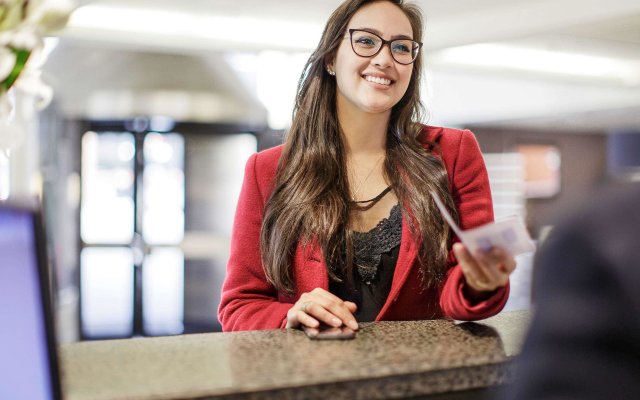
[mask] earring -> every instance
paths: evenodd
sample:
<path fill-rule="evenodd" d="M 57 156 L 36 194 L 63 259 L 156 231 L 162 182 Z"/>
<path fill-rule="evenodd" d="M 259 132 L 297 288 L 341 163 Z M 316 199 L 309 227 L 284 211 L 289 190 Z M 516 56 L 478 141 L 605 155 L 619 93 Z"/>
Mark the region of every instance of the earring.
<path fill-rule="evenodd" d="M 335 71 L 334 71 L 327 67 L 327 73 L 332 76 L 335 76 Z"/>

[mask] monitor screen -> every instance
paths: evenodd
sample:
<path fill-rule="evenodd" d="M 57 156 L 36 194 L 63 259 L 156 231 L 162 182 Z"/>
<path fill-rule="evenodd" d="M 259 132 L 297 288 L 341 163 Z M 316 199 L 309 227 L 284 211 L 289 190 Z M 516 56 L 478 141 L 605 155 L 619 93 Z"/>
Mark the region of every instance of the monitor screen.
<path fill-rule="evenodd" d="M 28 210 L 0 207 L 0 399 L 54 399 L 54 394 L 51 369 L 45 313 L 45 305 L 39 273 L 37 235 L 34 213 Z"/>

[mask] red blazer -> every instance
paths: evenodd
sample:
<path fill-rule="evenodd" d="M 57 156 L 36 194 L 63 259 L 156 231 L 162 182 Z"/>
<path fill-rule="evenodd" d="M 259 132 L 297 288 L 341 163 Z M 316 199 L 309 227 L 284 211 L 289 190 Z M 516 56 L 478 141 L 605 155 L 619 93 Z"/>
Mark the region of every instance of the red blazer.
<path fill-rule="evenodd" d="M 287 312 L 302 294 L 318 287 L 328 290 L 329 280 L 325 263 L 319 246 L 313 247 L 299 245 L 294 255 L 293 264 L 296 293 L 292 296 L 281 293 L 268 283 L 262 266 L 259 241 L 264 207 L 273 189 L 277 166 L 282 150 L 282 145 L 252 155 L 246 165 L 244 180 L 236 211 L 226 278 L 223 286 L 218 315 L 224 331 L 285 328 Z M 474 304 L 464 296 L 463 288 L 466 283 L 459 264 L 450 268 L 440 288 L 424 290 L 421 284 L 419 265 L 417 261 L 418 245 L 408 226 L 405 215 L 403 219 L 401 244 L 391 289 L 386 302 L 375 320 L 409 320 L 448 317 L 460 320 L 474 320 L 487 318 L 499 312 L 507 301 L 509 290 L 509 284 L 498 290 L 488 299 Z M 459 212 L 461 227 L 467 229 L 493 221 L 492 201 L 486 168 L 477 141 L 470 131 L 426 126 L 424 132 L 426 141 L 439 142 L 441 149 L 435 151 L 442 157 L 447 170 L 454 201 Z"/>

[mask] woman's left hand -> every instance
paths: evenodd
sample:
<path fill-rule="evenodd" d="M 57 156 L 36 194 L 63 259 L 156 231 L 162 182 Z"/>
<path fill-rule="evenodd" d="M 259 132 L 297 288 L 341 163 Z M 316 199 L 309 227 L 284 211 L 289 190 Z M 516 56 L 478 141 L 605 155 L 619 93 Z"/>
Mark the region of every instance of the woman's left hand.
<path fill-rule="evenodd" d="M 490 292 L 506 285 L 510 274 L 515 270 L 516 264 L 514 257 L 502 248 L 494 247 L 490 250 L 485 252 L 478 252 L 472 255 L 462 243 L 455 243 L 453 246 L 454 253 L 461 267 L 467 283 L 474 290 L 480 292 Z"/>

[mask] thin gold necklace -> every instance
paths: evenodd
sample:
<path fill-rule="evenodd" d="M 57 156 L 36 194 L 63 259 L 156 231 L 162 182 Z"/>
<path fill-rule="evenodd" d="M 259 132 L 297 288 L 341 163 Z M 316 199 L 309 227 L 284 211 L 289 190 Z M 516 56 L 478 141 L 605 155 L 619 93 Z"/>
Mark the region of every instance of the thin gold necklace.
<path fill-rule="evenodd" d="M 360 181 L 356 188 L 354 190 L 351 197 L 353 202 L 356 202 L 356 199 L 358 194 L 363 186 L 372 174 L 375 169 L 382 159 L 386 157 L 384 153 L 376 162 L 362 181 Z M 355 159 L 353 162 L 355 163 Z"/>

